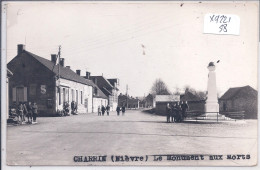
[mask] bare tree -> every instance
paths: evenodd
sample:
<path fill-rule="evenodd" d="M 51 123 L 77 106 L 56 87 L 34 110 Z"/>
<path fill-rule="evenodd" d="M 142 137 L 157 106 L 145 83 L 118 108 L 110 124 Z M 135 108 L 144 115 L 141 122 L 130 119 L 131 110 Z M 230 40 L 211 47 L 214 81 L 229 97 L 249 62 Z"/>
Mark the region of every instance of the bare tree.
<path fill-rule="evenodd" d="M 169 90 L 168 89 L 167 85 L 160 79 L 156 79 L 151 89 L 151 93 L 154 95 L 169 95 L 171 94 Z"/>
<path fill-rule="evenodd" d="M 175 86 L 173 94 L 176 95 L 180 95 L 181 94 L 180 90 L 181 91 L 179 87 L 177 86 Z"/>
<path fill-rule="evenodd" d="M 187 84 L 184 88 L 185 93 L 190 92 L 195 95 L 199 97 L 201 99 L 205 99 L 206 97 L 206 92 L 202 91 L 194 90 L 196 89 L 192 88 L 188 85 Z"/>

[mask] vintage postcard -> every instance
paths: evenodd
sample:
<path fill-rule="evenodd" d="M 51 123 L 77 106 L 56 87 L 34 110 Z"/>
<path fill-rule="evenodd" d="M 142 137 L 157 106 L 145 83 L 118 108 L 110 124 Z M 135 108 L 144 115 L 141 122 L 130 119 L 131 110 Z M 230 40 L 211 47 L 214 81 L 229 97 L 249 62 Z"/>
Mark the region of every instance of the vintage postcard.
<path fill-rule="evenodd" d="M 84 166 L 148 166 L 256 166 L 258 157 L 258 137 L 257 133 L 258 117 L 258 87 L 257 78 L 259 29 L 259 1 L 164 1 L 133 1 L 123 2 L 117 1 L 81 2 L 2 2 L 2 75 L 2 102 L 2 151 L 4 158 L 2 163 L 7 168 L 18 166 L 53 166 L 57 165 Z"/>

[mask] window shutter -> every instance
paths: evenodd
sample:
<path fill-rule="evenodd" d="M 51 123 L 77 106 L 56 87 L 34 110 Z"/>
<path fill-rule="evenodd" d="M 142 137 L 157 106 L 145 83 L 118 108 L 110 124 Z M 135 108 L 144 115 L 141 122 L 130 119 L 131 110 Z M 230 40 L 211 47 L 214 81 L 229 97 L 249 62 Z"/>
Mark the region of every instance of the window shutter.
<path fill-rule="evenodd" d="M 16 88 L 14 88 L 16 87 L 12 88 L 12 101 L 15 102 L 16 102 Z"/>
<path fill-rule="evenodd" d="M 24 87 L 24 102 L 27 102 L 27 87 Z"/>

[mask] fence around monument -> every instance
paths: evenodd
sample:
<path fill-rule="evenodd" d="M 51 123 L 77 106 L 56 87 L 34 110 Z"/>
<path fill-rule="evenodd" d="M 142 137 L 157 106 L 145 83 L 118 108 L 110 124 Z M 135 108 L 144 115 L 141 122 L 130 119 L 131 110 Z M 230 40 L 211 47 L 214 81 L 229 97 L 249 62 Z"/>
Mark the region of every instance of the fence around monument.
<path fill-rule="evenodd" d="M 187 111 L 186 114 L 186 119 L 191 120 L 216 120 L 218 122 L 220 119 L 225 120 L 240 120 L 245 118 L 245 111 L 228 112 L 212 112 L 196 111 Z M 215 117 L 207 116 L 205 115 L 208 114 L 212 114 L 210 113 L 215 114 L 217 113 L 216 119 L 213 118 Z M 223 116 L 230 118 L 228 119 L 222 119 Z"/>

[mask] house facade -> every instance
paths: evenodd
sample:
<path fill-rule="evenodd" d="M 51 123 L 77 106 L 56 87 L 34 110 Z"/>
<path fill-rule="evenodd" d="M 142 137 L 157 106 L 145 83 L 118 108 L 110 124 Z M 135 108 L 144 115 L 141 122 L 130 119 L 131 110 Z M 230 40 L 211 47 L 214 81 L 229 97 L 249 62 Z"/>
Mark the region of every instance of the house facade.
<path fill-rule="evenodd" d="M 36 102 L 38 106 L 39 116 L 55 116 L 58 110 L 62 110 L 64 102 L 69 102 L 76 101 L 78 105 L 78 112 L 83 113 L 92 112 L 93 93 L 93 82 L 84 78 L 77 74 L 68 67 L 65 67 L 64 62 L 62 58 L 58 64 L 56 64 L 57 55 L 51 55 L 51 60 L 48 60 L 25 50 L 25 46 L 20 44 L 18 47 L 18 52 L 17 56 L 12 59 L 7 65 L 8 69 L 13 72 L 13 76 L 9 80 L 9 98 L 10 104 L 17 104 L 21 102 Z"/>
<path fill-rule="evenodd" d="M 110 110 L 113 111 L 115 111 L 118 104 L 118 92 L 119 80 L 117 79 L 106 79 L 105 77 L 101 76 L 89 76 L 90 78 L 99 89 L 107 96 L 108 100 L 108 105 L 110 106 Z"/>
<path fill-rule="evenodd" d="M 257 119 L 257 113 L 258 113 L 257 109 L 258 107 L 257 102 L 258 94 L 257 90 L 256 90 L 249 86 L 243 86 L 245 87 L 241 87 L 231 88 L 225 92 L 221 98 L 219 100 L 220 112 L 228 112 L 245 111 L 245 118 L 248 119 Z"/>

